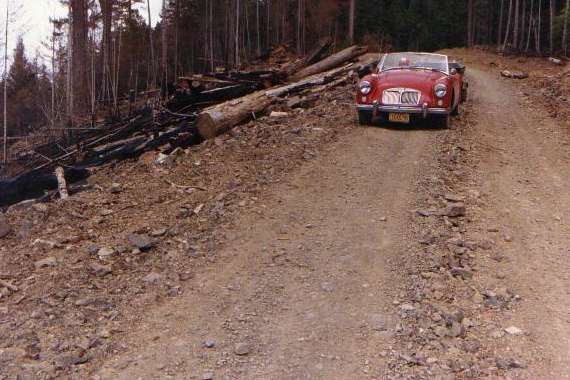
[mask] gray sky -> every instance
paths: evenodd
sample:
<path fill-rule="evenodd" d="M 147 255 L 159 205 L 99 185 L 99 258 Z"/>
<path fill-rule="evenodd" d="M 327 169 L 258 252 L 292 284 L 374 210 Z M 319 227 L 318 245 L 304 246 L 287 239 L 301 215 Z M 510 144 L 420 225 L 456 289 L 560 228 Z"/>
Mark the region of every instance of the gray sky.
<path fill-rule="evenodd" d="M 1 21 L 0 30 L 2 34 L 1 40 L 4 40 L 6 13 L 6 2 L 8 1 L 12 8 L 20 8 L 9 28 L 9 42 L 8 51 L 10 56 L 15 46 L 17 35 L 22 34 L 27 50 L 27 55 L 31 57 L 35 56 L 36 49 L 41 48 L 41 42 L 47 40 L 51 31 L 51 27 L 49 21 L 49 17 L 61 17 L 67 15 L 67 8 L 61 5 L 59 0 L 0 0 L 0 19 Z M 162 0 L 150 0 L 150 3 L 152 12 L 153 24 L 158 20 L 162 3 Z M 147 18 L 146 5 L 140 6 L 144 11 L 143 15 Z M 0 51 L 4 54 L 3 45 Z"/>

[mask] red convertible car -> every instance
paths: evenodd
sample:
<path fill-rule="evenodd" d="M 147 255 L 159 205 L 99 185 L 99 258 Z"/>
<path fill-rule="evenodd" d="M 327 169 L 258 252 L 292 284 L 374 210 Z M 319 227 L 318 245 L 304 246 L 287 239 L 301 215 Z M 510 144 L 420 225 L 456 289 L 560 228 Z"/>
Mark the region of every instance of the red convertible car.
<path fill-rule="evenodd" d="M 456 62 L 449 62 L 448 56 L 437 54 L 407 52 L 409 53 L 390 53 L 383 56 L 375 72 L 366 76 L 360 81 L 356 99 L 360 125 L 368 125 L 377 120 L 388 122 L 408 124 L 417 120 L 428 119 L 433 121 L 438 127 L 448 128 L 450 115 L 458 115 L 460 104 L 466 100 L 467 92 L 467 84 L 464 79 L 465 66 Z"/>

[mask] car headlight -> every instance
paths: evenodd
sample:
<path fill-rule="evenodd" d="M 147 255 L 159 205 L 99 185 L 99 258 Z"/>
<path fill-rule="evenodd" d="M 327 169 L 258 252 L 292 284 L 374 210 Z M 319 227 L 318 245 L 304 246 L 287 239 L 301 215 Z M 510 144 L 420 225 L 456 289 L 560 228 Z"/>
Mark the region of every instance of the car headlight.
<path fill-rule="evenodd" d="M 367 81 L 363 81 L 359 83 L 360 92 L 364 95 L 368 95 L 371 91 L 371 83 Z"/>
<path fill-rule="evenodd" d="M 434 88 L 434 92 L 437 98 L 442 98 L 446 95 L 447 91 L 447 86 L 444 84 L 436 84 Z"/>

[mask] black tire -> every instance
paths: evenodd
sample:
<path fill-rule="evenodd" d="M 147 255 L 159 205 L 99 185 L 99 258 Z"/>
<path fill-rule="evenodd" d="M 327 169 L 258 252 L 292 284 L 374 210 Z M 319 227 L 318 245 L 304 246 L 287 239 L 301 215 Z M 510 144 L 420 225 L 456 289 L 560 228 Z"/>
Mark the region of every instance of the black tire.
<path fill-rule="evenodd" d="M 456 107 L 452 110 L 451 115 L 452 116 L 459 116 L 460 114 L 460 103 L 458 103 Z"/>
<path fill-rule="evenodd" d="M 450 124 L 450 115 L 442 115 L 440 116 L 435 116 L 434 123 L 436 127 L 436 128 L 443 129 L 448 129 Z"/>
<path fill-rule="evenodd" d="M 458 116 L 460 113 L 460 102 L 458 102 L 456 107 L 451 111 L 451 116 Z M 452 100 L 453 100 L 452 104 L 456 102 L 454 91 L 453 93 Z"/>
<path fill-rule="evenodd" d="M 358 111 L 359 124 L 363 126 L 372 125 L 373 113 L 369 111 Z"/>
<path fill-rule="evenodd" d="M 462 92 L 461 103 L 462 103 L 466 102 L 468 98 L 468 87 L 466 86 L 465 85 L 462 89 L 461 94 Z"/>

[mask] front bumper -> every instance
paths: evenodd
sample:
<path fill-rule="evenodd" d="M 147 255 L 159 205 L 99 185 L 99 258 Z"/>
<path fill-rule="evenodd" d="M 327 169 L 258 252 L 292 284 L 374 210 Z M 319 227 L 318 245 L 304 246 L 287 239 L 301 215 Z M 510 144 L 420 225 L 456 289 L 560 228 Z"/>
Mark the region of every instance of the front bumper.
<path fill-rule="evenodd" d="M 445 108 L 434 108 L 418 106 L 391 105 L 363 104 L 358 104 L 357 107 L 358 111 L 370 111 L 376 116 L 378 112 L 387 113 L 401 113 L 420 114 L 425 118 L 429 115 L 446 115 L 451 114 L 449 110 Z"/>

